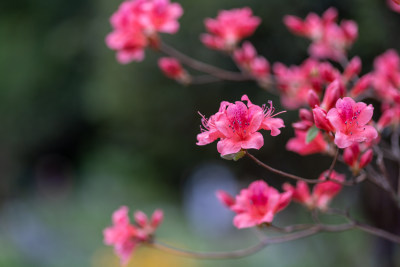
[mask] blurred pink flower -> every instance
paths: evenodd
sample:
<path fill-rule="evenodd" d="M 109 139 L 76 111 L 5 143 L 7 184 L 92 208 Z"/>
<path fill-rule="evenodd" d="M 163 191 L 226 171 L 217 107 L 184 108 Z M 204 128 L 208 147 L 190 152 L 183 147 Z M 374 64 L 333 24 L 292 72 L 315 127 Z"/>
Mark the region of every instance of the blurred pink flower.
<path fill-rule="evenodd" d="M 390 49 L 381 55 L 376 58 L 374 62 L 374 69 L 373 73 L 372 84 L 378 96 L 385 102 L 400 105 L 400 58 L 398 53 L 394 49 Z"/>
<path fill-rule="evenodd" d="M 166 76 L 172 79 L 174 79 L 182 83 L 189 82 L 190 78 L 188 74 L 183 68 L 179 61 L 177 59 L 173 58 L 163 57 L 158 60 L 158 65 L 159 67 Z"/>
<path fill-rule="evenodd" d="M 218 195 L 220 199 L 229 208 L 237 214 L 234 219 L 233 223 L 238 229 L 253 227 L 265 223 L 271 223 L 276 213 L 284 209 L 291 201 L 292 192 L 279 193 L 275 188 L 271 187 L 265 182 L 259 179 L 258 181 L 252 182 L 247 189 L 242 189 L 235 199 L 228 194 L 222 191 L 219 191 Z M 222 199 L 221 196 L 225 196 Z M 229 201 L 225 200 L 229 199 Z"/>
<path fill-rule="evenodd" d="M 156 210 L 149 223 L 147 216 L 142 212 L 138 210 L 135 214 L 135 220 L 137 225 L 131 225 L 128 213 L 129 209 L 125 206 L 123 206 L 114 212 L 112 218 L 113 226 L 108 227 L 103 231 L 104 239 L 104 244 L 114 246 L 115 253 L 120 257 L 122 265 L 126 265 L 135 249 L 140 244 L 149 240 L 161 222 L 163 217 L 163 212 L 160 210 Z"/>
<path fill-rule="evenodd" d="M 270 72 L 270 65 L 268 61 L 262 56 L 258 56 L 256 51 L 253 45 L 249 42 L 244 42 L 241 48 L 236 49 L 233 55 L 234 59 L 238 65 L 249 73 L 253 76 L 258 79 L 268 79 Z"/>
<path fill-rule="evenodd" d="M 344 97 L 346 98 L 336 100 L 336 108 L 333 108 L 328 111 L 327 118 L 335 129 L 336 130 L 334 143 L 340 148 L 345 148 L 357 142 L 368 142 L 377 138 L 378 134 L 376 130 L 373 126 L 367 125 L 372 118 L 374 106 L 360 102 L 356 103 L 351 97 Z"/>
<path fill-rule="evenodd" d="M 241 101 L 247 101 L 247 105 L 239 100 L 234 103 L 222 102 L 219 110 L 216 114 L 211 116 L 208 120 L 203 116 L 202 121 L 203 128 L 201 133 L 197 135 L 197 145 L 205 145 L 210 143 L 219 138 L 220 140 L 217 144 L 218 152 L 223 156 L 237 153 L 242 149 L 260 149 L 264 143 L 263 135 L 257 131 L 263 129 L 270 130 L 272 136 L 277 136 L 280 132 L 279 128 L 285 127 L 282 119 L 273 117 L 281 113 L 274 114 L 274 109 L 271 101 L 269 107 L 264 106 L 262 107 L 252 104 L 246 95 L 243 95 Z"/>
<path fill-rule="evenodd" d="M 201 40 L 207 47 L 218 50 L 232 50 L 237 44 L 241 40 L 253 34 L 256 29 L 261 22 L 261 18 L 253 16 L 251 8 L 246 7 L 238 9 L 226 10 L 220 11 L 216 19 L 207 18 L 205 21 L 206 30 L 210 33 L 201 35 Z"/>
<path fill-rule="evenodd" d="M 398 0 L 387 0 L 387 3 L 392 10 L 398 13 L 400 13 L 400 1 Z"/>
<path fill-rule="evenodd" d="M 122 3 L 117 11 L 112 15 L 110 20 L 113 30 L 106 38 L 106 43 L 110 49 L 117 51 L 117 59 L 121 64 L 126 64 L 132 61 L 141 61 L 144 57 L 144 49 L 149 45 L 158 47 L 158 39 L 157 32 L 162 32 L 171 34 L 176 33 L 179 28 L 179 24 L 177 20 L 183 13 L 181 6 L 176 3 L 172 3 L 168 0 L 127 0 Z"/>
<path fill-rule="evenodd" d="M 295 16 L 288 15 L 284 17 L 284 22 L 288 29 L 295 34 L 309 38 L 312 42 L 309 48 L 309 54 L 314 57 L 321 58 L 328 58 L 337 61 L 345 59 L 347 51 L 357 38 L 358 36 L 358 29 L 357 24 L 353 21 L 347 20 L 343 20 L 339 26 L 336 22 L 338 14 L 336 8 L 328 8 L 320 18 L 316 13 L 311 13 L 303 20 Z"/>
<path fill-rule="evenodd" d="M 326 210 L 329 204 L 333 198 L 339 193 L 342 188 L 342 185 L 331 181 L 322 182 L 315 185 L 313 189 L 312 193 L 310 193 L 309 185 L 303 181 L 298 181 L 296 187 L 294 187 L 288 183 L 284 183 L 283 187 L 286 192 L 291 192 L 293 200 L 298 202 L 302 204 L 311 209 L 317 208 L 322 210 Z M 330 178 L 331 179 L 339 181 L 345 181 L 345 176 L 332 171 Z M 320 175 L 319 180 L 326 180 L 326 175 L 327 177 L 329 171 L 326 171 Z"/>

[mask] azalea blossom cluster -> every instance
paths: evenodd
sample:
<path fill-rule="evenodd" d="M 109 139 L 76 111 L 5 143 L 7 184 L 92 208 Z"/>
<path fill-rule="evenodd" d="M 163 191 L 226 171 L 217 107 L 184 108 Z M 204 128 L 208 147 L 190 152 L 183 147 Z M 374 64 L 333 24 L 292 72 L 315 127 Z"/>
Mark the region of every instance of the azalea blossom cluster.
<path fill-rule="evenodd" d="M 340 61 L 346 58 L 346 52 L 352 45 L 358 36 L 358 28 L 356 22 L 349 20 L 342 20 L 339 26 L 336 22 L 338 15 L 336 8 L 330 8 L 320 17 L 314 13 L 310 13 L 305 19 L 304 21 L 298 17 L 289 15 L 285 16 L 284 21 L 285 25 L 295 34 L 309 38 L 312 42 L 309 48 L 309 54 L 316 58 L 329 59 L 337 61 Z"/>
<path fill-rule="evenodd" d="M 278 136 L 285 126 L 283 118 L 284 111 L 276 112 L 271 100 L 261 105 L 253 104 L 246 93 L 236 102 L 222 101 L 217 112 L 207 117 L 201 114 L 200 132 L 197 136 L 197 145 L 202 146 L 216 142 L 217 150 L 222 158 L 236 161 L 246 156 L 265 169 L 286 178 L 296 180 L 295 184 L 284 181 L 281 192 L 262 180 L 255 181 L 234 196 L 220 189 L 216 194 L 217 198 L 228 208 L 236 214 L 232 224 L 239 229 L 254 227 L 273 227 L 274 216 L 286 208 L 292 201 L 300 203 L 315 214 L 332 212 L 329 205 L 345 186 L 354 185 L 367 178 L 387 192 L 400 207 L 400 199 L 387 181 L 383 153 L 378 146 L 386 133 L 392 133 L 399 140 L 400 130 L 400 56 L 392 49 L 375 58 L 373 71 L 362 74 L 362 61 L 358 56 L 348 59 L 348 51 L 358 37 L 358 25 L 352 20 L 343 20 L 338 24 L 338 11 L 334 8 L 329 8 L 320 16 L 312 12 L 304 19 L 290 15 L 284 17 L 283 22 L 292 33 L 310 39 L 309 57 L 298 65 L 287 66 L 279 62 L 272 64 L 256 50 L 252 43 L 244 40 L 255 32 L 261 21 L 248 7 L 220 11 L 216 18 L 207 18 L 204 22 L 207 33 L 201 35 L 200 40 L 208 48 L 228 55 L 237 66 L 238 72 L 227 71 L 189 57 L 161 42 L 158 32 L 175 34 L 179 27 L 178 19 L 183 13 L 181 6 L 168 0 L 127 0 L 110 19 L 114 31 L 108 35 L 106 41 L 110 48 L 117 51 L 117 58 L 120 63 L 143 60 L 145 47 L 150 47 L 167 55 L 159 59 L 158 66 L 167 77 L 185 85 L 195 83 L 197 77 L 191 75 L 185 67 L 205 73 L 211 82 L 223 80 L 240 81 L 253 80 L 262 88 L 278 94 L 284 109 L 298 110 L 299 120 L 291 125 L 295 135 L 286 143 L 286 149 L 303 156 L 320 153 L 333 157 L 332 165 L 316 178 L 308 179 L 278 170 L 259 160 L 251 154 L 251 150 L 261 150 L 264 144 L 263 132 L 267 130 L 272 137 Z M 154 233 L 162 220 L 164 214 L 159 210 L 155 212 L 150 221 L 142 211 L 134 214 L 136 225 L 130 224 L 127 207 L 122 207 L 113 214 L 113 225 L 104 231 L 104 242 L 115 247 L 116 253 L 125 264 L 135 248 L 142 243 L 155 246 Z M 400 243 L 400 237 L 383 234 L 381 229 L 374 230 L 368 225 L 366 232 Z M 334 171 L 338 160 L 347 165 L 352 176 L 347 180 L 346 175 Z M 376 121 L 372 120 L 376 108 L 371 104 L 367 104 L 372 98 L 381 104 L 381 114 L 375 114 Z M 391 152 L 392 159 L 400 156 L 400 150 Z M 392 151 L 398 148 L 395 137 L 392 141 Z M 358 225 L 354 222 L 345 226 L 351 230 Z M 390 0 L 390 6 L 399 5 L 398 0 Z M 179 255 L 201 255 L 179 251 Z M 317 220 L 318 230 L 324 229 Z M 374 153 L 379 153 L 374 165 Z M 324 230 L 337 229 L 331 225 Z M 367 173 L 369 166 L 374 175 Z M 345 229 L 341 225 L 337 231 Z M 169 252 L 174 250 L 168 247 Z"/>
<path fill-rule="evenodd" d="M 325 171 L 318 180 L 323 181 L 315 186 L 311 195 L 307 183 L 300 180 L 295 188 L 288 183 L 283 184 L 283 188 L 285 192 L 281 193 L 276 189 L 270 186 L 263 180 L 259 180 L 251 183 L 247 189 L 241 190 L 239 195 L 234 198 L 226 192 L 222 190 L 217 192 L 218 199 L 227 207 L 237 214 L 234 218 L 233 223 L 238 229 L 258 226 L 264 224 L 270 225 L 274 218 L 275 214 L 279 212 L 288 206 L 292 199 L 311 209 L 317 208 L 323 210 L 327 209 L 330 201 L 340 192 L 342 185 L 331 181 L 326 181 L 326 174 L 330 171 Z M 338 181 L 345 181 L 344 175 L 332 171 L 330 179 Z"/>
<path fill-rule="evenodd" d="M 173 34 L 177 32 L 180 24 L 176 21 L 183 15 L 183 9 L 178 3 L 172 3 L 168 0 L 128 0 L 121 4 L 117 12 L 112 15 L 110 21 L 114 31 L 107 36 L 106 41 L 107 45 L 112 49 L 117 51 L 117 60 L 121 63 L 125 64 L 134 61 L 141 61 L 144 57 L 144 49 L 148 46 L 158 47 L 159 43 L 158 36 L 158 32 Z"/>
<path fill-rule="evenodd" d="M 128 262 L 135 248 L 142 243 L 150 241 L 155 231 L 162 221 L 163 219 L 163 212 L 160 210 L 156 210 L 149 221 L 148 216 L 141 211 L 137 211 L 134 213 L 135 225 L 131 224 L 128 213 L 129 211 L 126 206 L 123 206 L 114 212 L 112 216 L 113 226 L 109 227 L 104 230 L 104 243 L 108 245 L 113 245 L 115 249 L 115 253 L 119 256 L 123 265 Z"/>

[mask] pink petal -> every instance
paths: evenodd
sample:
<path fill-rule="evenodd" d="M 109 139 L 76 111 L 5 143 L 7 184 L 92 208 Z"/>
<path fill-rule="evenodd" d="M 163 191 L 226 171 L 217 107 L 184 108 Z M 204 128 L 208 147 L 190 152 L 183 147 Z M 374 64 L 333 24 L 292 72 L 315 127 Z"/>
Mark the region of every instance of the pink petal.
<path fill-rule="evenodd" d="M 250 215 L 246 213 L 242 213 L 235 216 L 233 222 L 234 226 L 238 228 L 239 229 L 252 227 L 257 225 L 257 223 Z"/>
<path fill-rule="evenodd" d="M 245 149 L 259 149 L 263 146 L 264 142 L 262 134 L 258 132 L 254 132 L 256 133 L 250 134 L 248 135 L 245 141 L 242 141 L 241 147 Z"/>
<path fill-rule="evenodd" d="M 236 140 L 233 139 L 235 138 L 227 138 L 220 140 L 217 144 L 217 149 L 218 151 L 221 155 L 222 156 L 239 152 L 241 148 L 241 142 Z"/>

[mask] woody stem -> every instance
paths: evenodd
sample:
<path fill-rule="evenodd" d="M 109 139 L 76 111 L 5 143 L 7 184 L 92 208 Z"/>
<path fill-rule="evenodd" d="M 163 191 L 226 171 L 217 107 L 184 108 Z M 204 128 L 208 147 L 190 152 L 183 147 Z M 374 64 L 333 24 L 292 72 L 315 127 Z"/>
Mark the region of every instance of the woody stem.
<path fill-rule="evenodd" d="M 340 184 L 348 186 L 354 185 L 354 183 L 353 182 L 341 181 L 336 180 L 329 177 L 325 180 L 308 179 L 296 175 L 290 174 L 280 170 L 274 168 L 262 162 L 253 155 L 246 151 L 246 156 L 247 156 L 252 159 L 255 163 L 264 168 L 270 171 L 283 177 L 306 182 L 306 183 L 315 184 L 327 181 L 331 181 Z"/>
<path fill-rule="evenodd" d="M 225 70 L 203 62 L 192 58 L 186 55 L 172 47 L 162 42 L 160 44 L 159 50 L 163 53 L 177 59 L 182 63 L 194 69 L 202 72 L 207 73 L 217 78 L 222 80 L 237 81 L 245 81 L 254 80 L 249 76 L 239 72 L 234 72 Z"/>

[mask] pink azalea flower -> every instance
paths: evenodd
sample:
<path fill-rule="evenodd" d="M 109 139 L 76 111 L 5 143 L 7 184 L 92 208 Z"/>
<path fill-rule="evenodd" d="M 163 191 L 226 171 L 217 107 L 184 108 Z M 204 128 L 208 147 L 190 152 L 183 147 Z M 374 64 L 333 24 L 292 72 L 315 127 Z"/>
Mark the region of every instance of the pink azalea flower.
<path fill-rule="evenodd" d="M 242 189 L 235 199 L 228 194 L 222 191 L 219 191 L 219 196 L 224 195 L 222 202 L 229 208 L 237 214 L 232 223 L 239 229 L 253 227 L 265 223 L 271 223 L 276 213 L 282 210 L 290 203 L 292 192 L 279 193 L 275 188 L 271 187 L 265 182 L 261 180 L 259 180 L 250 184 L 247 189 Z M 227 197 L 230 201 L 226 201 Z"/>
<path fill-rule="evenodd" d="M 262 134 L 258 132 L 260 129 L 270 130 L 273 137 L 281 133 L 279 129 L 285 126 L 282 119 L 273 117 L 281 113 L 274 114 L 274 109 L 271 102 L 269 107 L 264 106 L 262 107 L 252 104 L 246 95 L 243 95 L 241 101 L 247 101 L 247 105 L 239 100 L 234 103 L 222 102 L 219 111 L 207 120 L 203 115 L 202 121 L 203 127 L 202 132 L 197 137 L 197 145 L 206 145 L 218 139 L 221 139 L 217 144 L 218 152 L 223 156 L 237 153 L 242 149 L 259 149 L 263 146 L 264 140 Z"/>
<path fill-rule="evenodd" d="M 286 192 L 291 192 L 293 200 L 302 204 L 311 209 L 317 208 L 321 210 L 326 210 L 329 204 L 334 197 L 339 193 L 342 188 L 342 185 L 331 181 L 322 182 L 315 185 L 311 194 L 309 187 L 307 183 L 303 181 L 298 181 L 296 187 L 294 187 L 286 182 L 283 187 Z M 330 178 L 331 179 L 339 181 L 345 181 L 345 176 L 332 171 Z M 329 171 L 326 171 L 320 175 L 319 180 L 326 180 L 326 175 L 327 177 Z"/>
<path fill-rule="evenodd" d="M 267 79 L 269 75 L 270 70 L 270 66 L 268 61 L 262 56 L 258 56 L 256 51 L 253 45 L 249 42 L 244 42 L 241 48 L 234 51 L 233 57 L 236 62 L 240 67 L 248 72 L 253 76 L 258 79 Z"/>
<path fill-rule="evenodd" d="M 205 25 L 209 34 L 204 34 L 201 36 L 201 40 L 208 48 L 219 50 L 230 50 L 234 48 L 239 41 L 253 34 L 256 29 L 261 22 L 261 18 L 253 16 L 251 8 L 246 7 L 245 8 L 220 11 L 216 19 L 209 18 L 205 20 Z"/>
<path fill-rule="evenodd" d="M 106 43 L 110 49 L 117 51 L 117 59 L 121 64 L 126 64 L 132 61 L 141 61 L 144 57 L 144 49 L 150 45 L 157 47 L 158 43 L 158 39 L 157 32 L 162 32 L 171 34 L 176 33 L 179 27 L 178 18 L 182 15 L 183 11 L 180 5 L 176 3 L 170 3 L 169 0 L 126 0 L 112 16 L 110 20 L 113 30 L 106 38 Z"/>
<path fill-rule="evenodd" d="M 150 36 L 157 32 L 161 32 L 165 33 L 174 34 L 179 30 L 179 24 L 177 20 L 183 15 L 183 10 L 180 4 L 176 3 L 170 3 L 170 0 L 135 0 L 142 3 L 141 10 L 142 11 L 138 14 L 139 18 L 138 19 L 145 33 Z"/>
<path fill-rule="evenodd" d="M 131 225 L 128 213 L 128 208 L 125 206 L 121 206 L 118 210 L 114 212 L 112 217 L 113 225 L 107 228 L 103 231 L 104 237 L 104 244 L 114 246 L 115 253 L 120 257 L 122 265 L 126 265 L 135 249 L 140 244 L 149 240 L 161 222 L 163 217 L 163 214 L 161 210 L 156 210 L 153 214 L 150 222 L 147 217 L 143 212 L 139 211 L 135 213 L 135 220 L 137 225 Z"/>
<path fill-rule="evenodd" d="M 318 132 L 317 136 L 310 142 L 308 144 L 306 141 L 307 132 L 308 131 L 295 129 L 295 137 L 290 139 L 286 145 L 286 149 L 290 151 L 292 151 L 299 154 L 303 156 L 312 154 L 328 152 L 329 148 L 328 143 L 325 141 L 323 136 L 321 132 Z"/>
<path fill-rule="evenodd" d="M 328 58 L 337 61 L 339 61 L 345 58 L 347 51 L 358 37 L 358 29 L 357 24 L 353 21 L 349 21 L 343 20 L 339 26 L 336 22 L 337 18 L 337 12 L 335 8 L 330 8 L 320 17 L 314 13 L 309 14 L 304 21 L 297 17 L 288 15 L 284 17 L 284 22 L 288 29 L 295 34 L 311 39 L 312 43 L 309 48 L 309 52 L 311 56 L 319 58 Z"/>
<path fill-rule="evenodd" d="M 336 108 L 330 109 L 327 115 L 327 118 L 335 129 L 336 130 L 334 143 L 340 148 L 345 148 L 357 142 L 370 142 L 378 137 L 378 133 L 374 127 L 367 125 L 371 120 L 373 113 L 373 106 L 360 102 L 356 103 L 352 98 L 346 97 L 342 99 L 338 99 L 336 103 Z"/>
<path fill-rule="evenodd" d="M 387 51 L 383 54 L 377 57 L 374 62 L 374 69 L 372 81 L 372 84 L 377 94 L 384 102 L 393 103 L 399 105 L 400 103 L 400 57 L 395 50 L 392 49 Z"/>

